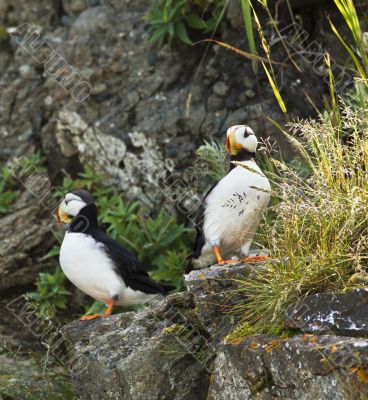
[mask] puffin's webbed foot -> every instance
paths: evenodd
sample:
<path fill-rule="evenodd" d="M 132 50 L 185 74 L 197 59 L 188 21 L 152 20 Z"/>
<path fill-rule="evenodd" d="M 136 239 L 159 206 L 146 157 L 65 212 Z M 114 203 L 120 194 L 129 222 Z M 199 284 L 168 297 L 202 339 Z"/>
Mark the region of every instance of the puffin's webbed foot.
<path fill-rule="evenodd" d="M 221 255 L 220 248 L 220 246 L 218 245 L 214 245 L 213 247 L 213 251 L 219 265 L 234 264 L 240 261 L 238 260 L 232 260 L 234 259 L 228 260 L 224 260 Z"/>
<path fill-rule="evenodd" d="M 232 259 L 230 260 L 222 260 L 218 262 L 219 265 L 223 265 L 234 264 L 239 262 L 242 260 Z"/>
<path fill-rule="evenodd" d="M 270 257 L 266 256 L 256 256 L 252 257 L 245 257 L 240 260 L 240 261 L 245 262 L 259 262 L 266 261 L 270 259 Z"/>
<path fill-rule="evenodd" d="M 96 319 L 96 318 L 108 316 L 109 315 L 103 314 L 92 314 L 90 315 L 84 316 L 79 319 L 82 321 Z"/>
<path fill-rule="evenodd" d="M 96 318 L 110 316 L 112 312 L 114 306 L 116 302 L 116 300 L 110 300 L 106 305 L 106 309 L 104 314 L 94 314 L 81 317 L 80 320 L 84 321 L 87 320 L 91 320 Z"/>

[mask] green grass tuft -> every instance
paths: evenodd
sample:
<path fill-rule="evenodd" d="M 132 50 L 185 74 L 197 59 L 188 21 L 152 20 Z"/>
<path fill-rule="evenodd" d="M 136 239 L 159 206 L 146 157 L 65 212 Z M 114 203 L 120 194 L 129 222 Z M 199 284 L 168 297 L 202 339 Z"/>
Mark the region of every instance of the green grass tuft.
<path fill-rule="evenodd" d="M 291 167 L 274 159 L 275 174 L 268 173 L 273 183 L 274 196 L 278 199 L 277 204 L 270 208 L 268 212 L 272 219 L 266 217 L 257 236 L 260 245 L 269 249 L 274 260 L 264 268 L 256 271 L 249 278 L 242 280 L 241 290 L 247 298 L 236 306 L 234 311 L 242 315 L 242 323 L 229 337 L 234 338 L 253 333 L 280 333 L 283 326 L 284 313 L 287 307 L 299 299 L 309 294 L 326 291 L 343 290 L 349 283 L 351 275 L 367 268 L 368 225 L 367 205 L 368 201 L 368 108 L 356 111 L 343 105 L 341 112 L 341 122 L 337 127 L 326 117 L 318 121 L 305 121 L 294 123 L 291 127 L 292 133 L 301 135 L 306 150 L 312 163 L 312 170 L 309 178 L 302 177 Z"/>

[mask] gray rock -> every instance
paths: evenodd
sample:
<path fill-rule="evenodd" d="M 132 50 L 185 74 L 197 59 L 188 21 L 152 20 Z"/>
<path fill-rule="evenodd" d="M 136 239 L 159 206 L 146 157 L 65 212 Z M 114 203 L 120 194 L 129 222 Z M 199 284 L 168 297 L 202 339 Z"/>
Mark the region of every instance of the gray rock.
<path fill-rule="evenodd" d="M 14 353 L 0 344 L 0 399 L 28 399 L 32 397 L 35 399 L 45 399 L 49 397 L 51 393 L 54 398 L 72 398 L 72 388 L 65 370 L 62 367 L 48 364 L 45 372 L 41 364 L 43 363 L 38 360 L 21 353 Z"/>
<path fill-rule="evenodd" d="M 96 95 L 103 93 L 107 88 L 106 84 L 102 83 L 100 83 L 95 85 L 94 84 L 92 91 L 93 94 Z"/>
<path fill-rule="evenodd" d="M 285 318 L 285 322 L 287 327 L 301 330 L 310 333 L 319 333 L 332 332 L 336 334 L 354 336 L 364 336 L 368 335 L 368 316 L 367 312 L 368 304 L 368 288 L 358 288 L 339 293 L 324 293 L 309 296 L 287 310 Z"/>
<path fill-rule="evenodd" d="M 54 239 L 52 232 L 50 209 L 47 209 L 43 194 L 47 194 L 50 188 L 50 184 L 47 177 L 36 174 L 25 180 L 26 189 L 23 186 L 24 191 L 19 199 L 14 206 L 14 212 L 0 219 L 0 289 L 3 290 L 32 284 L 40 271 L 50 268 L 53 264 L 49 261 L 41 261 L 42 258 L 52 246 Z"/>
<path fill-rule="evenodd" d="M 244 295 L 239 291 L 235 290 L 240 286 L 239 280 L 248 276 L 255 270 L 263 267 L 249 264 L 248 265 L 236 264 L 237 265 L 214 266 L 201 270 L 194 270 L 185 276 L 185 284 L 188 291 L 192 294 L 196 309 L 196 313 L 202 324 L 211 335 L 211 340 L 215 343 L 222 340 L 234 327 L 240 316 L 235 315 L 233 311 L 234 304 L 244 299 Z"/>
<path fill-rule="evenodd" d="M 257 399 L 312 400 L 362 400 L 368 397 L 368 340 L 350 337 L 304 334 L 285 339 L 270 335 L 256 335 L 224 343 L 223 337 L 234 325 L 236 318 L 228 318 L 234 301 L 239 301 L 239 279 L 243 279 L 264 266 L 239 264 L 230 266 L 215 266 L 202 270 L 196 270 L 185 276 L 185 281 L 188 292 L 170 296 L 165 300 L 159 299 L 137 313 L 127 313 L 88 322 L 78 321 L 67 325 L 64 329 L 72 359 L 71 364 L 72 376 L 76 392 L 81 399 L 127 399 L 131 400 L 160 399 L 253 400 Z"/>
<path fill-rule="evenodd" d="M 279 398 L 287 400 L 335 400 L 366 399 L 368 392 L 367 376 L 365 367 L 368 356 L 368 340 L 345 337 L 305 335 L 283 340 L 273 337 L 262 335 L 258 335 L 230 343 L 223 344 L 219 350 L 216 358 L 212 381 L 210 386 L 208 400 L 230 399 L 235 400 L 268 399 Z"/>
<path fill-rule="evenodd" d="M 88 6 L 88 1 L 86 0 L 62 0 L 63 8 L 67 13 L 67 14 L 71 16 L 75 16 L 79 14 L 85 10 Z"/>
<path fill-rule="evenodd" d="M 253 89 L 255 85 L 255 79 L 251 79 L 250 77 L 246 76 L 243 79 L 243 83 L 246 89 Z"/>
<path fill-rule="evenodd" d="M 246 97 L 241 95 L 244 91 L 242 83 L 244 76 L 252 76 L 252 67 L 239 56 L 211 44 L 202 63 L 203 52 L 199 46 L 189 47 L 152 49 L 143 17 L 152 3 L 148 0 L 124 1 L 109 0 L 105 2 L 86 0 L 41 1 L 3 0 L 4 26 L 18 26 L 25 21 L 37 25 L 37 31 L 64 56 L 69 66 L 80 78 L 90 84 L 94 91 L 84 102 L 76 103 L 70 91 L 66 90 L 49 74 L 45 74 L 44 66 L 32 61 L 29 54 L 18 46 L 14 49 L 6 48 L 1 50 L 0 67 L 2 90 L 0 94 L 0 128 L 8 133 L 0 150 L 0 163 L 4 163 L 9 155 L 28 155 L 42 142 L 42 150 L 48 158 L 50 176 L 60 176 L 62 169 L 73 176 L 81 170 L 81 160 L 87 158 L 80 146 L 62 147 L 55 141 L 55 130 L 61 112 L 75 113 L 90 127 L 98 127 L 98 132 L 114 139 L 103 142 L 104 150 L 112 155 L 118 139 L 128 148 L 123 161 L 118 154 L 119 163 L 112 170 L 110 161 L 105 164 L 99 163 L 99 170 L 120 182 L 120 188 L 127 191 L 130 198 L 143 199 L 149 207 L 156 208 L 169 203 L 162 191 L 162 181 L 168 179 L 172 182 L 182 177 L 182 171 L 193 165 L 195 150 L 205 139 L 218 135 L 224 141 L 222 130 L 227 127 L 227 117 L 232 124 L 244 122 L 237 120 L 237 110 L 241 109 L 253 118 L 258 117 Z M 237 30 L 225 29 L 221 39 L 240 48 L 245 44 L 241 7 L 235 2 L 230 2 L 226 17 Z M 264 94 L 262 114 L 271 115 L 282 124 L 284 117 L 280 111 L 266 80 L 260 80 L 260 91 Z M 150 148 L 131 148 L 129 134 L 133 132 L 143 133 L 149 140 Z M 25 80 L 17 77 L 21 66 L 31 64 L 35 72 Z M 168 143 L 177 145 L 179 141 L 181 149 L 168 162 L 165 151 Z M 288 109 L 297 116 L 301 109 L 292 103 Z M 43 102 L 49 95 L 53 99 L 52 104 Z M 152 165 L 157 169 L 147 178 L 146 171 L 152 171 Z M 279 135 L 270 127 L 269 134 Z M 285 80 L 295 81 L 295 76 L 290 76 Z M 142 172 L 139 163 L 145 164 Z M 159 174 L 161 181 L 156 182 Z"/>
<path fill-rule="evenodd" d="M 212 89 L 214 93 L 215 94 L 220 97 L 224 97 L 228 94 L 229 90 L 229 89 L 228 85 L 224 82 L 223 81 L 219 81 L 214 84 Z"/>
<path fill-rule="evenodd" d="M 215 112 L 221 110 L 224 104 L 224 103 L 223 99 L 215 95 L 211 95 L 208 99 L 207 101 L 207 105 L 208 111 L 213 112 Z"/>
<path fill-rule="evenodd" d="M 244 23 L 244 19 L 241 6 L 241 3 L 236 1 L 229 1 L 226 13 L 226 18 L 229 22 L 232 27 L 239 30 L 243 28 Z"/>
<path fill-rule="evenodd" d="M 72 376 L 76 392 L 80 399 L 148 400 L 161 399 L 184 400 L 201 400 L 206 398 L 209 382 L 209 371 L 204 363 L 199 361 L 187 348 L 187 342 L 178 339 L 180 330 L 182 331 L 181 338 L 188 333 L 189 326 L 180 325 L 186 318 L 181 313 L 181 307 L 190 307 L 189 295 L 173 296 L 169 306 L 166 301 L 161 301 L 138 313 L 127 313 L 88 322 L 82 321 L 74 322 L 63 328 L 71 350 L 72 360 L 71 364 Z"/>
<path fill-rule="evenodd" d="M 22 78 L 26 79 L 31 78 L 34 73 L 34 69 L 29 65 L 25 64 L 26 65 L 21 65 L 19 68 L 19 73 Z"/>
<path fill-rule="evenodd" d="M 251 98 L 255 97 L 256 93 L 252 90 L 250 89 L 246 89 L 244 93 L 245 93 L 246 97 Z"/>
<path fill-rule="evenodd" d="M 237 101 L 235 97 L 231 95 L 225 98 L 225 104 L 226 108 L 232 110 L 236 108 L 237 106 Z"/>

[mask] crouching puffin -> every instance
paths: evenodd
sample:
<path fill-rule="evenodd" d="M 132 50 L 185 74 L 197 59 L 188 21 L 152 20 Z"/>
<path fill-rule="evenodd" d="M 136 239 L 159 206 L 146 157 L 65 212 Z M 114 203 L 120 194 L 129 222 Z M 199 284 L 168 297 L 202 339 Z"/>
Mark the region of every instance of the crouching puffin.
<path fill-rule="evenodd" d="M 250 169 L 231 163 L 229 173 L 210 189 L 205 196 L 198 216 L 196 229 L 197 235 L 191 258 L 191 264 L 187 269 L 187 273 L 194 269 L 199 269 L 216 263 L 220 264 L 235 263 L 233 257 L 243 256 L 242 262 L 263 261 L 267 257 L 249 257 L 251 244 L 257 228 L 270 199 L 270 183 L 255 162 L 256 150 L 258 143 L 257 139 L 252 129 L 245 125 L 231 126 L 227 131 L 226 148 L 231 157 L 231 161 L 238 161 Z"/>
<path fill-rule="evenodd" d="M 76 190 L 66 194 L 55 214 L 59 222 L 66 225 L 67 229 L 60 249 L 60 265 L 67 278 L 77 287 L 85 293 L 97 300 L 102 301 L 106 304 L 106 310 L 104 314 L 96 314 L 83 317 L 80 320 L 89 320 L 97 317 L 110 315 L 115 305 L 127 305 L 142 304 L 155 295 L 160 294 L 164 295 L 174 287 L 169 285 L 158 283 L 152 280 L 135 257 L 121 245 L 108 236 L 97 224 L 97 210 L 94 198 L 87 190 Z"/>

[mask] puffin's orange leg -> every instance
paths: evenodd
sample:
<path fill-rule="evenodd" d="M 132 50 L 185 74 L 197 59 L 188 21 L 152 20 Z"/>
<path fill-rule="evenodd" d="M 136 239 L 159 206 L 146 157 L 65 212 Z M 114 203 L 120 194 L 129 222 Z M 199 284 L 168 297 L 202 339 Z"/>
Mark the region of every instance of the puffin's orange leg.
<path fill-rule="evenodd" d="M 80 320 L 91 320 L 99 317 L 103 317 L 110 316 L 111 314 L 116 301 L 114 300 L 110 300 L 106 306 L 106 309 L 104 314 L 94 314 L 81 317 Z"/>
<path fill-rule="evenodd" d="M 217 263 L 221 265 L 228 264 L 232 264 L 238 262 L 238 260 L 224 260 L 221 255 L 220 248 L 220 246 L 216 245 L 213 246 L 213 251 L 216 258 L 217 259 Z"/>
<path fill-rule="evenodd" d="M 245 262 L 257 262 L 266 261 L 270 259 L 270 257 L 266 256 L 256 256 L 252 257 L 245 257 L 240 260 L 240 261 Z"/>

